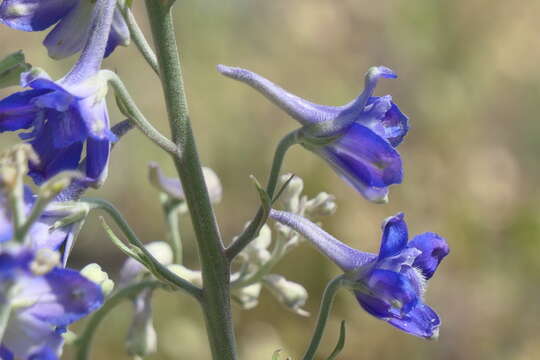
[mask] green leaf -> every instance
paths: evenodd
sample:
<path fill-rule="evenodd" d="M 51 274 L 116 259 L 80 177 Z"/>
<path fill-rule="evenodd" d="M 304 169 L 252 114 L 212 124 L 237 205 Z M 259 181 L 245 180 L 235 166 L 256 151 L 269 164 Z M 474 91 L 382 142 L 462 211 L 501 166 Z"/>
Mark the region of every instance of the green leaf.
<path fill-rule="evenodd" d="M 340 332 L 338 342 L 336 346 L 331 354 L 327 359 L 328 360 L 335 360 L 336 358 L 343 349 L 345 344 L 346 332 L 345 320 L 342 320 L 341 323 L 340 328 Z"/>
<path fill-rule="evenodd" d="M 0 89 L 11 86 L 18 85 L 20 82 L 20 74 L 31 69 L 31 65 L 26 63 L 24 55 L 22 51 L 18 51 L 7 56 L 0 61 Z"/>
<path fill-rule="evenodd" d="M 268 194 L 257 179 L 256 180 L 255 176 L 251 175 L 250 178 L 253 182 L 255 185 L 259 195 L 262 204 L 261 204 L 266 215 L 269 213 L 271 208 L 272 202 Z"/>

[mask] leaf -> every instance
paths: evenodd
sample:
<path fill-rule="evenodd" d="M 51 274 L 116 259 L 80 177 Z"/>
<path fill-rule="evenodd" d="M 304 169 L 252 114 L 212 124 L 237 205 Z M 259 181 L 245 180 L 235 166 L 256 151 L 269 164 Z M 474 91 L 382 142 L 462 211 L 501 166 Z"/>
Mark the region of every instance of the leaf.
<path fill-rule="evenodd" d="M 0 61 L 0 89 L 11 86 L 18 85 L 20 84 L 20 73 L 30 70 L 31 66 L 25 62 L 25 57 L 22 51 L 18 51 L 7 56 Z"/>
<path fill-rule="evenodd" d="M 340 332 L 338 342 L 336 346 L 331 354 L 327 359 L 328 360 L 335 360 L 336 358 L 343 349 L 345 344 L 346 332 L 345 320 L 342 320 L 341 323 L 340 328 Z"/>
<path fill-rule="evenodd" d="M 272 202 L 268 194 L 265 189 L 261 186 L 260 182 L 254 177 L 256 176 L 251 175 L 250 178 L 254 183 L 258 192 L 262 205 L 264 212 L 265 210 L 265 214 L 269 213 L 271 208 Z"/>

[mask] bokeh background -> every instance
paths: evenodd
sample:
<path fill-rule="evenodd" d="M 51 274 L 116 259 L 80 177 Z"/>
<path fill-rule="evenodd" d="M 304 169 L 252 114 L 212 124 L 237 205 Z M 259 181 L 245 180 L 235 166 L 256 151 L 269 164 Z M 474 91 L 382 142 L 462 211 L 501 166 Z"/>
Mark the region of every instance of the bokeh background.
<path fill-rule="evenodd" d="M 412 129 L 400 149 L 406 170 L 404 183 L 391 189 L 391 202 L 386 205 L 369 204 L 344 184 L 319 158 L 299 147 L 290 151 L 284 168 L 304 178 L 310 196 L 324 190 L 337 196 L 339 211 L 325 222 L 325 228 L 350 245 L 368 251 L 378 251 L 381 220 L 399 211 L 405 211 L 411 234 L 435 230 L 447 238 L 452 250 L 429 285 L 427 300 L 439 313 L 443 321 L 439 341 L 425 341 L 403 333 L 367 315 L 345 291 L 339 294 L 320 354 L 327 356 L 336 342 L 339 320 L 347 319 L 349 333 L 341 359 L 503 359 L 530 360 L 540 358 L 540 33 L 539 1 L 437 0 L 273 0 L 181 0 L 175 7 L 177 34 L 181 45 L 189 104 L 203 162 L 217 171 L 225 188 L 223 201 L 215 208 L 225 240 L 237 234 L 256 209 L 259 201 L 248 177 L 251 173 L 265 180 L 277 140 L 298 125 L 252 89 L 218 75 L 214 66 L 220 63 L 250 68 L 301 96 L 322 104 L 342 105 L 357 95 L 363 86 L 363 74 L 369 66 L 383 64 L 395 70 L 401 78 L 381 81 L 377 94 L 390 94 L 411 120 Z M 157 161 L 171 177 L 175 173 L 169 159 L 140 134 L 132 132 L 115 149 L 106 186 L 90 195 L 108 198 L 119 207 L 144 241 L 162 240 L 165 227 L 160 211 L 158 193 L 147 182 L 147 162 Z M 258 308 L 248 311 L 234 310 L 242 359 L 270 359 L 272 352 L 278 348 L 297 359 L 302 353 L 314 325 L 315 316 L 306 319 L 288 312 L 268 293 L 263 291 Z M 147 359 L 206 359 L 210 357 L 198 305 L 185 297 L 158 292 L 154 302 L 156 327 L 159 334 L 159 352 Z M 168 133 L 160 85 L 133 46 L 117 50 L 104 66 L 117 70 L 149 119 L 163 132 Z M 289 255 L 275 270 L 291 280 L 302 283 L 311 293 L 306 308 L 315 315 L 324 286 L 339 270 L 305 243 Z M 98 261 L 114 277 L 124 258 L 106 239 L 93 214 L 86 225 L 72 259 L 72 267 Z M 23 48 L 30 63 L 44 68 L 55 78 L 61 77 L 76 59 L 53 63 L 40 43 L 45 33 L 28 34 L 1 27 L 0 48 L 2 55 Z M 105 322 L 97 336 L 93 359 L 128 359 L 122 347 L 132 308 L 126 303 Z M 189 219 L 182 220 L 188 265 L 198 266 Z M 134 9 L 143 29 L 148 30 L 143 3 L 136 0 Z M 2 134 L 1 144 L 3 148 L 17 140 L 14 136 Z M 123 119 L 110 100 L 111 115 L 115 122 Z M 73 356 L 68 348 L 66 358 Z"/>

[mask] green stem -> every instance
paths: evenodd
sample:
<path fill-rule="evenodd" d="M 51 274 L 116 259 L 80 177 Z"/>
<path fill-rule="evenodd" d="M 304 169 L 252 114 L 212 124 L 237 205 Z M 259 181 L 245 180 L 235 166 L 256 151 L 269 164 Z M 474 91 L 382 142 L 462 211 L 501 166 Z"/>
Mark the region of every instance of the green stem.
<path fill-rule="evenodd" d="M 134 16 L 130 8 L 126 4 L 124 0 L 122 3 L 119 2 L 118 6 L 129 29 L 131 38 L 142 55 L 147 62 L 155 73 L 159 76 L 159 67 L 156 56 L 151 47 L 147 41 Z"/>
<path fill-rule="evenodd" d="M 345 277 L 344 275 L 340 275 L 331 280 L 327 285 L 323 295 L 316 326 L 309 345 L 302 359 L 305 360 L 311 360 L 313 359 L 320 344 L 333 303 L 337 290 L 342 287 Z"/>
<path fill-rule="evenodd" d="M 295 130 L 284 137 L 279 143 L 276 149 L 268 181 L 266 190 L 269 197 L 272 198 L 276 189 L 280 172 L 286 153 L 291 146 L 298 143 L 298 130 Z M 228 247 L 226 251 L 229 261 L 232 261 L 258 234 L 267 219 L 267 217 L 262 207 L 261 207 L 254 218 L 249 225 L 237 239 L 237 240 Z"/>
<path fill-rule="evenodd" d="M 202 308 L 205 316 L 211 350 L 214 359 L 229 360 L 236 359 L 236 346 L 231 313 L 229 280 L 230 276 L 230 267 L 224 252 L 224 248 L 207 191 L 191 127 L 183 82 L 182 72 L 170 7 L 170 3 L 156 0 L 145 0 L 160 68 L 160 75 L 166 102 L 169 120 L 173 141 L 181 152 L 172 156 L 186 195 L 186 199 L 190 212 L 198 247 L 204 287 Z"/>
<path fill-rule="evenodd" d="M 90 319 L 82 334 L 80 335 L 75 344 L 76 344 L 78 348 L 76 356 L 76 360 L 85 360 L 89 359 L 90 355 L 91 344 L 98 327 L 102 321 L 110 312 L 113 309 L 124 300 L 132 297 L 136 295 L 141 291 L 145 289 L 152 289 L 163 286 L 163 284 L 155 280 L 148 280 L 124 287 L 112 295 L 104 304 Z"/>
<path fill-rule="evenodd" d="M 177 148 L 174 143 L 162 134 L 147 120 L 134 101 L 123 83 L 116 73 L 108 70 L 102 70 L 100 73 L 104 78 L 113 88 L 128 112 L 131 120 L 147 137 L 164 150 L 170 154 L 176 154 Z"/>
<path fill-rule="evenodd" d="M 201 302 L 201 289 L 200 289 L 189 282 L 179 277 L 164 266 L 156 259 L 152 255 L 144 246 L 144 245 L 137 236 L 117 209 L 111 204 L 105 200 L 92 198 L 84 198 L 80 201 L 88 204 L 93 208 L 98 208 L 106 212 L 115 222 L 127 238 L 129 243 L 141 250 L 145 257 L 150 261 L 152 265 L 162 278 L 178 288 L 183 290 L 197 299 Z"/>

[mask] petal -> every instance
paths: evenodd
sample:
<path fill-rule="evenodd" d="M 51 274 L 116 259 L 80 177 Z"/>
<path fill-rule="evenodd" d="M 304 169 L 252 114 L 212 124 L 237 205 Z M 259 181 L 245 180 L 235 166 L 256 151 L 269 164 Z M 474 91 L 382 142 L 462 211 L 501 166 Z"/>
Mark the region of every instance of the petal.
<path fill-rule="evenodd" d="M 393 184 L 402 183 L 402 167 L 400 155 L 388 142 L 369 129 L 357 123 L 353 123 L 345 134 L 332 143 L 321 148 L 310 148 L 327 160 L 340 176 L 349 182 L 352 186 L 369 200 L 374 201 L 384 201 L 387 193 L 387 187 Z"/>
<path fill-rule="evenodd" d="M 48 248 L 52 250 L 58 250 L 67 240 L 74 226 L 67 226 L 60 228 L 51 231 L 51 227 L 58 219 L 58 217 L 45 216 L 41 216 L 37 222 L 33 225 L 28 234 L 32 248 L 37 249 L 44 248 Z"/>
<path fill-rule="evenodd" d="M 100 183 L 104 181 L 106 177 L 107 173 L 107 168 L 109 160 L 110 146 L 110 142 L 107 140 L 97 140 L 91 137 L 89 137 L 87 141 L 86 158 L 86 173 L 87 177 L 96 181 Z"/>
<path fill-rule="evenodd" d="M 393 147 L 397 147 L 402 141 L 409 129 L 409 124 L 408 117 L 401 112 L 397 105 L 392 102 L 392 97 L 389 95 L 381 97 L 371 97 L 368 101 L 364 113 L 359 117 L 358 122 L 367 127 L 388 141 Z"/>
<path fill-rule="evenodd" d="M 13 131 L 30 128 L 33 124 L 40 110 L 31 103 L 33 99 L 48 92 L 45 90 L 29 90 L 27 91 L 17 92 L 5 98 L 0 101 L 0 132 L 9 131 Z"/>
<path fill-rule="evenodd" d="M 120 45 L 127 46 L 130 41 L 130 33 L 122 15 L 118 9 L 115 9 L 113 20 L 111 27 L 111 31 L 109 36 L 107 45 L 105 53 L 105 57 L 109 56 L 113 52 L 116 47 Z"/>
<path fill-rule="evenodd" d="M 70 11 L 77 2 L 77 0 L 4 0 L 0 6 L 0 21 L 10 27 L 18 30 L 29 31 L 40 31 L 45 29 L 57 22 Z"/>
<path fill-rule="evenodd" d="M 408 239 L 408 231 L 406 222 L 404 220 L 404 213 L 399 213 L 394 216 L 388 218 L 383 222 L 382 227 L 383 231 L 379 256 L 380 259 L 391 256 L 396 254 L 406 247 Z"/>
<path fill-rule="evenodd" d="M 28 359 L 29 360 L 57 360 L 59 359 L 55 352 L 49 347 L 46 347 L 31 355 Z"/>
<path fill-rule="evenodd" d="M 80 274 L 79 272 L 69 269 L 56 268 L 43 276 L 37 277 L 33 277 L 20 286 L 25 286 L 17 298 L 25 299 L 37 299 L 36 304 L 21 311 L 26 315 L 34 317 L 35 319 L 53 326 L 66 326 L 86 316 L 101 306 L 103 302 L 104 297 L 100 287 Z"/>
<path fill-rule="evenodd" d="M 389 304 L 393 306 L 396 301 L 400 303 L 398 309 L 401 311 L 407 312 L 415 306 L 418 300 L 418 295 L 413 285 L 408 278 L 399 273 L 392 271 L 379 269 L 375 269 L 366 276 L 360 279 L 371 292 L 369 295 Z"/>
<path fill-rule="evenodd" d="M 13 355 L 8 349 L 3 346 L 0 346 L 0 359 L 5 360 L 12 360 L 14 359 Z"/>
<path fill-rule="evenodd" d="M 388 320 L 390 324 L 406 332 L 416 336 L 429 339 L 433 339 L 438 337 L 440 323 L 440 319 L 434 310 L 425 304 L 420 302 L 409 312 L 401 318 L 392 318 Z"/>
<path fill-rule="evenodd" d="M 117 139 L 115 135 L 110 130 L 110 125 L 106 102 L 102 100 L 96 102 L 95 96 L 88 96 L 78 102 L 77 108 L 80 118 L 84 123 L 88 131 L 88 135 L 89 135 L 96 139 L 102 140 L 107 139 L 111 141 L 116 141 Z"/>
<path fill-rule="evenodd" d="M 439 236 L 437 233 L 428 232 L 416 236 L 406 245 L 409 247 L 419 249 L 422 253 L 418 256 L 412 266 L 419 268 L 424 276 L 428 279 L 432 277 L 438 266 L 444 257 L 448 255 L 450 251 L 449 247 L 445 239 Z"/>
<path fill-rule="evenodd" d="M 80 51 L 83 47 L 89 35 L 89 30 L 94 2 L 90 1 L 77 1 L 77 5 L 68 13 L 61 20 L 47 36 L 43 42 L 47 48 L 50 57 L 54 59 L 60 59 L 68 57 Z"/>
<path fill-rule="evenodd" d="M 61 171 L 66 170 L 72 170 L 77 169 L 80 159 L 83 146 L 83 142 L 76 142 L 64 148 L 58 148 L 54 146 L 55 136 L 54 131 L 50 131 L 54 128 L 46 125 L 41 133 L 31 143 L 33 147 L 40 159 L 40 164 L 29 164 L 30 169 L 29 174 L 38 185 L 55 175 Z"/>

